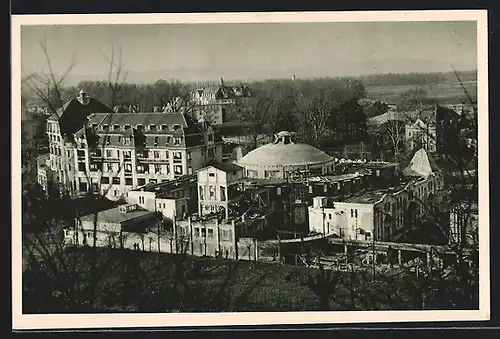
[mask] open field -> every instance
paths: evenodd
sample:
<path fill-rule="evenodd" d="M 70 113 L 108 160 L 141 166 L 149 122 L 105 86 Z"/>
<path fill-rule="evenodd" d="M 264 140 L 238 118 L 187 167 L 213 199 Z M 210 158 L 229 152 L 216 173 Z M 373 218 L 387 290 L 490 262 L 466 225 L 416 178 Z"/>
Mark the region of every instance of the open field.
<path fill-rule="evenodd" d="M 395 103 L 400 94 L 412 88 L 421 87 L 427 90 L 431 98 L 436 98 L 440 104 L 451 104 L 460 103 L 465 100 L 466 96 L 462 88 L 459 83 L 449 83 L 447 84 L 431 84 L 419 86 L 413 85 L 391 85 L 369 86 L 366 89 L 368 97 L 377 100 L 381 100 L 390 103 Z M 470 96 L 475 99 L 477 95 L 477 83 L 473 82 L 467 82 L 463 84 Z"/>

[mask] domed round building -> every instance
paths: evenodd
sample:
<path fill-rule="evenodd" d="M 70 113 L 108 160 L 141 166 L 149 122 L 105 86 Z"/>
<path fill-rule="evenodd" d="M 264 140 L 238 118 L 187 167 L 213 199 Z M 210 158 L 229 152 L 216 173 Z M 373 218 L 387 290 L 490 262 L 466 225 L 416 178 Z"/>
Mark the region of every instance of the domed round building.
<path fill-rule="evenodd" d="M 272 143 L 260 147 L 250 152 L 235 163 L 245 169 L 245 176 L 249 178 L 268 179 L 283 179 L 288 178 L 299 172 L 306 171 L 311 175 L 323 175 L 334 171 L 335 159 L 324 152 L 310 145 L 293 142 L 291 132 L 283 131 L 276 135 L 276 140 Z"/>

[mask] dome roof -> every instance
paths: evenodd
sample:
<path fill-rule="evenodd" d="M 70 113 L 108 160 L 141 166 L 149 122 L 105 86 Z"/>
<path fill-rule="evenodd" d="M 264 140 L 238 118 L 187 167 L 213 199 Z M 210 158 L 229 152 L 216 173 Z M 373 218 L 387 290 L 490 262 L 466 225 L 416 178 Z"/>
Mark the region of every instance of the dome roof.
<path fill-rule="evenodd" d="M 312 146 L 305 144 L 288 143 L 288 144 L 279 143 L 267 144 L 256 149 L 250 152 L 238 161 L 237 163 L 242 166 L 281 166 L 302 165 L 327 162 L 328 161 L 332 161 L 335 159 L 322 151 Z"/>

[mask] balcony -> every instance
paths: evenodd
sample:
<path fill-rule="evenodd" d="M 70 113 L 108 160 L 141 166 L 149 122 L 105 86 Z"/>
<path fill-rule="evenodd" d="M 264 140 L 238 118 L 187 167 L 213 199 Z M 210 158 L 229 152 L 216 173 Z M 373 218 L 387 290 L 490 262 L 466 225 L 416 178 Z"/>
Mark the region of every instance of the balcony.
<path fill-rule="evenodd" d="M 146 158 L 137 156 L 139 157 L 137 157 L 138 162 L 147 164 L 151 163 L 158 164 L 169 164 L 170 162 L 170 160 L 169 159 L 151 158 L 146 157 Z"/>

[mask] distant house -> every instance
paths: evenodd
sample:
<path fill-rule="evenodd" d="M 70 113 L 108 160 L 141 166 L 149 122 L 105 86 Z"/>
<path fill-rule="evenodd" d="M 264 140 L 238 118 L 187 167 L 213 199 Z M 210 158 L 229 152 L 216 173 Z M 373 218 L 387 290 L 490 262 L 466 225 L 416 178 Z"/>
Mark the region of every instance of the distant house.
<path fill-rule="evenodd" d="M 406 140 L 407 144 L 410 149 L 417 149 L 421 147 L 430 152 L 436 152 L 440 154 L 453 154 L 462 147 L 460 132 L 466 121 L 465 116 L 462 116 L 453 110 L 439 105 L 434 105 L 426 109 L 416 112 L 408 113 L 409 120 L 406 126 Z"/>
<path fill-rule="evenodd" d="M 221 77 L 221 82 L 219 86 L 215 86 L 198 89 L 192 94 L 193 100 L 197 103 L 193 110 L 193 116 L 196 120 L 203 119 L 213 125 L 216 125 L 225 123 L 227 119 L 227 111 L 233 108 L 241 99 L 251 97 L 252 93 L 251 89 L 246 85 L 230 86 L 225 84 L 224 80 Z"/>

